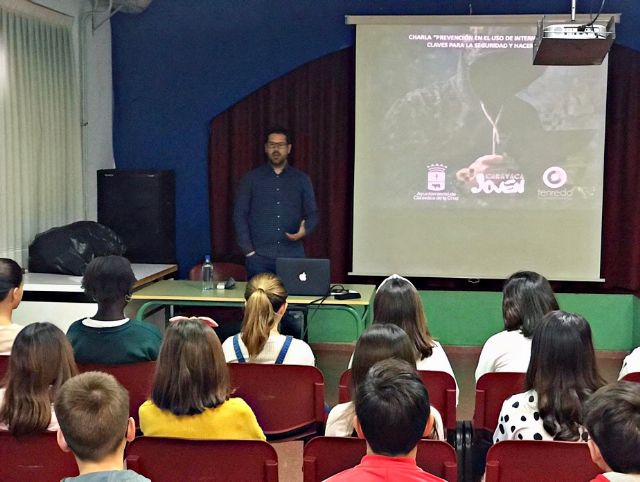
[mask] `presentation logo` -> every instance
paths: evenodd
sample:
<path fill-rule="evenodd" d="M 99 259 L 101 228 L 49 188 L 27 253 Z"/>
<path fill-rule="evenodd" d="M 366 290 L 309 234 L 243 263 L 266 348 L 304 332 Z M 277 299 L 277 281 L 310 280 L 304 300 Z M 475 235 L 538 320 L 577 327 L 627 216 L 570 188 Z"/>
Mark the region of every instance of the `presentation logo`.
<path fill-rule="evenodd" d="M 448 167 L 447 165 L 439 163 L 431 163 L 426 166 L 427 170 L 426 191 L 422 192 L 418 192 L 413 195 L 413 201 L 431 201 L 442 202 L 459 201 L 459 193 L 446 191 L 446 175 Z"/>
<path fill-rule="evenodd" d="M 427 166 L 427 190 L 437 192 L 445 190 L 446 182 L 446 174 L 447 166 L 443 164 L 431 164 Z"/>
<path fill-rule="evenodd" d="M 471 194 L 523 194 L 525 189 L 525 179 L 522 173 L 506 172 L 501 173 L 480 173 L 475 176 L 476 186 L 470 188 Z"/>
<path fill-rule="evenodd" d="M 542 180 L 544 184 L 548 189 L 538 189 L 538 199 L 558 201 L 567 201 L 573 198 L 575 187 L 567 187 L 568 176 L 565 170 L 558 166 L 552 166 L 545 170 L 542 176 Z"/>
<path fill-rule="evenodd" d="M 543 183 L 549 188 L 553 189 L 557 189 L 563 186 L 567 181 L 567 175 L 566 171 L 562 168 L 557 166 L 552 166 L 545 170 L 542 177 Z"/>

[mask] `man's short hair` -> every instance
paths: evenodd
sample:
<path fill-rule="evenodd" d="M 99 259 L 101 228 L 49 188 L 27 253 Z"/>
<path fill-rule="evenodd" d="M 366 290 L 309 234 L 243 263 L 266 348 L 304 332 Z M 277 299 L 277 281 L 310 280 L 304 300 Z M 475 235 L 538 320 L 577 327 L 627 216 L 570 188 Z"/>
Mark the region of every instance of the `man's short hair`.
<path fill-rule="evenodd" d="M 600 450 L 604 460 L 613 471 L 621 473 L 640 473 L 640 384 L 626 381 L 621 381 L 603 387 L 596 391 L 586 402 L 584 408 L 584 422 L 590 436 Z"/>
<path fill-rule="evenodd" d="M 59 425 L 68 446 L 78 459 L 84 461 L 99 462 L 116 451 L 126 436 L 129 416 L 129 396 L 127 390 L 119 384 L 113 376 L 102 372 L 87 372 L 68 379 L 59 390 L 54 405 Z"/>
<path fill-rule="evenodd" d="M 269 140 L 269 136 L 272 134 L 280 134 L 285 136 L 287 144 L 292 144 L 292 140 L 291 133 L 287 129 L 280 126 L 274 126 L 267 129 L 265 133 L 264 139 L 265 145 Z"/>
<path fill-rule="evenodd" d="M 414 366 L 405 361 L 394 359 L 387 359 L 374 364 L 369 370 L 364 380 L 357 388 L 354 402 L 357 416 L 366 440 L 374 453 L 389 456 L 405 455 L 411 451 L 422 437 L 430 412 L 430 407 L 428 394 Z"/>

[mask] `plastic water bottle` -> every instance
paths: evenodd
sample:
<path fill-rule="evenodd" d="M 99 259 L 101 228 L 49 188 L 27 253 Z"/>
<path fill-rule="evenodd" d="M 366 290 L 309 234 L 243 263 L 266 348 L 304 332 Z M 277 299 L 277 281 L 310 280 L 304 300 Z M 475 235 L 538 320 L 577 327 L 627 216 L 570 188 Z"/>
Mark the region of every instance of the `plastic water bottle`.
<path fill-rule="evenodd" d="M 205 291 L 214 290 L 214 275 L 213 264 L 212 266 L 210 255 L 206 255 L 205 260 L 202 266 L 201 272 L 202 276 L 202 290 Z"/>

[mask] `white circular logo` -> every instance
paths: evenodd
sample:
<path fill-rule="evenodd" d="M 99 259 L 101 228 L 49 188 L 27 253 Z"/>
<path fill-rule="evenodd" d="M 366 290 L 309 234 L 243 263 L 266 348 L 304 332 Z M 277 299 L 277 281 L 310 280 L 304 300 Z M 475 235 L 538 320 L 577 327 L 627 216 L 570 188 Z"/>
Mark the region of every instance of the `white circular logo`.
<path fill-rule="evenodd" d="M 542 180 L 546 186 L 552 189 L 556 189 L 562 187 L 567 181 L 567 175 L 566 171 L 562 167 L 554 166 L 549 168 L 543 173 Z"/>

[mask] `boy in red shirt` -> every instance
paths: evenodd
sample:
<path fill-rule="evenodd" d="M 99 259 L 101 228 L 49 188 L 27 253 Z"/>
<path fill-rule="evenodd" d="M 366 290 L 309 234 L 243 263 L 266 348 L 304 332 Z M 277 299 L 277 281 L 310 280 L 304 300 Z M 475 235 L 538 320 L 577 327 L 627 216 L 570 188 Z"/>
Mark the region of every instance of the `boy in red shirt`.
<path fill-rule="evenodd" d="M 605 473 L 597 476 L 593 481 L 598 482 L 625 482 L 640 481 L 640 383 L 622 381 L 601 387 L 587 401 L 584 406 L 584 415 L 585 425 L 590 437 L 588 443 L 592 459 Z"/>
<path fill-rule="evenodd" d="M 356 467 L 344 471 L 328 479 L 331 482 L 347 482 L 351 481 L 366 482 L 373 481 L 380 482 L 384 481 L 405 482 L 424 481 L 435 482 L 444 480 L 424 471 L 417 466 L 415 460 L 418 442 L 422 436 L 429 417 L 430 406 L 427 392 L 415 368 L 404 361 L 389 359 L 377 363 L 370 369 L 364 381 L 357 389 L 354 401 L 356 413 L 354 424 L 358 436 L 367 440 L 367 453 Z"/>

